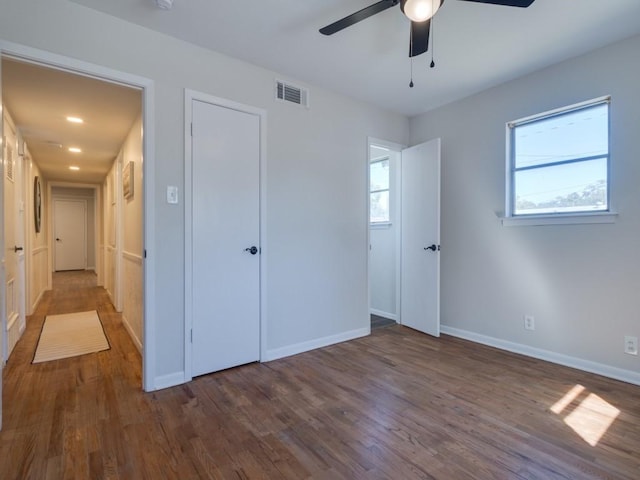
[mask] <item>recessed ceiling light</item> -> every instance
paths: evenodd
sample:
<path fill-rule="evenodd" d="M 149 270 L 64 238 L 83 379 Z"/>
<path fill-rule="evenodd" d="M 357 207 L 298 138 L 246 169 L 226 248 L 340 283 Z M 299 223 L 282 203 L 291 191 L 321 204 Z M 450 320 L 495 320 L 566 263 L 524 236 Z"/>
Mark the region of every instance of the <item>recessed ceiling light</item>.
<path fill-rule="evenodd" d="M 72 147 L 68 148 L 68 151 L 74 153 L 80 153 L 83 151 L 80 148 L 76 147 Z"/>
<path fill-rule="evenodd" d="M 78 117 L 68 116 L 66 118 L 68 122 L 80 124 L 84 123 L 83 119 Z"/>
<path fill-rule="evenodd" d="M 81 169 L 77 166 L 69 166 L 69 169 L 74 171 L 78 171 Z"/>

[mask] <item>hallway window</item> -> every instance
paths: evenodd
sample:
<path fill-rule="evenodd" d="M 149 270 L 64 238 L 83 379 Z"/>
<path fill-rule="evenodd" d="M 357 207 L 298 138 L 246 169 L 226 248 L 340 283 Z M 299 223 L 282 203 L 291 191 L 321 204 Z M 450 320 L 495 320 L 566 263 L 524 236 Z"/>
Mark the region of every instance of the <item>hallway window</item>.
<path fill-rule="evenodd" d="M 390 166 L 389 157 L 372 160 L 370 164 L 370 224 L 382 224 L 390 222 L 390 206 L 389 202 L 390 178 Z"/>

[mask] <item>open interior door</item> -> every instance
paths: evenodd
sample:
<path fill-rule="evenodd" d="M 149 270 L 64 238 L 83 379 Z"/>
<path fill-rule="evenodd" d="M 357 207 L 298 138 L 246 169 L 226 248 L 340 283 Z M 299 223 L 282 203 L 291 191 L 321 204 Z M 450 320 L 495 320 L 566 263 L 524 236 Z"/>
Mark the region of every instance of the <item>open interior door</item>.
<path fill-rule="evenodd" d="M 440 138 L 402 150 L 401 185 L 401 317 L 401 324 L 436 337 L 440 336 L 440 150 Z"/>

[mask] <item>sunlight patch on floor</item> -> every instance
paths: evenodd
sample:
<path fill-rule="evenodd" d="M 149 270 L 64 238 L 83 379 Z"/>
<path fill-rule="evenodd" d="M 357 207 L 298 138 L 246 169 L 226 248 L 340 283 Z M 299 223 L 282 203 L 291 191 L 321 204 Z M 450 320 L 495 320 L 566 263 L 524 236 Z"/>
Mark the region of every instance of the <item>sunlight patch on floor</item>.
<path fill-rule="evenodd" d="M 580 385 L 576 385 L 556 403 L 550 408 L 552 412 L 558 415 L 564 415 L 564 423 L 570 427 L 586 442 L 594 448 L 619 415 L 621 411 L 597 395 L 592 393 L 588 393 L 584 387 Z"/>

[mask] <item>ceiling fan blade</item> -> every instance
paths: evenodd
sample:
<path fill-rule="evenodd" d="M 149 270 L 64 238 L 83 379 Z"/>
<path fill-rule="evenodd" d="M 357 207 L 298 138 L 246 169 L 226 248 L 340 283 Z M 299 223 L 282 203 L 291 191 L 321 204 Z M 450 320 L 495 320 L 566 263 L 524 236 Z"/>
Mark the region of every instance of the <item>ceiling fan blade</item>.
<path fill-rule="evenodd" d="M 479 3 L 500 5 L 525 8 L 530 6 L 535 0 L 462 0 L 467 1 Z"/>
<path fill-rule="evenodd" d="M 424 53 L 428 50 L 429 44 L 430 25 L 431 19 L 423 22 L 411 22 L 411 33 L 410 42 L 409 57 L 413 57 Z"/>
<path fill-rule="evenodd" d="M 335 33 L 370 17 L 398 4 L 400 0 L 382 0 L 355 13 L 341 19 L 331 24 L 320 29 L 319 32 L 325 35 L 331 35 Z"/>

